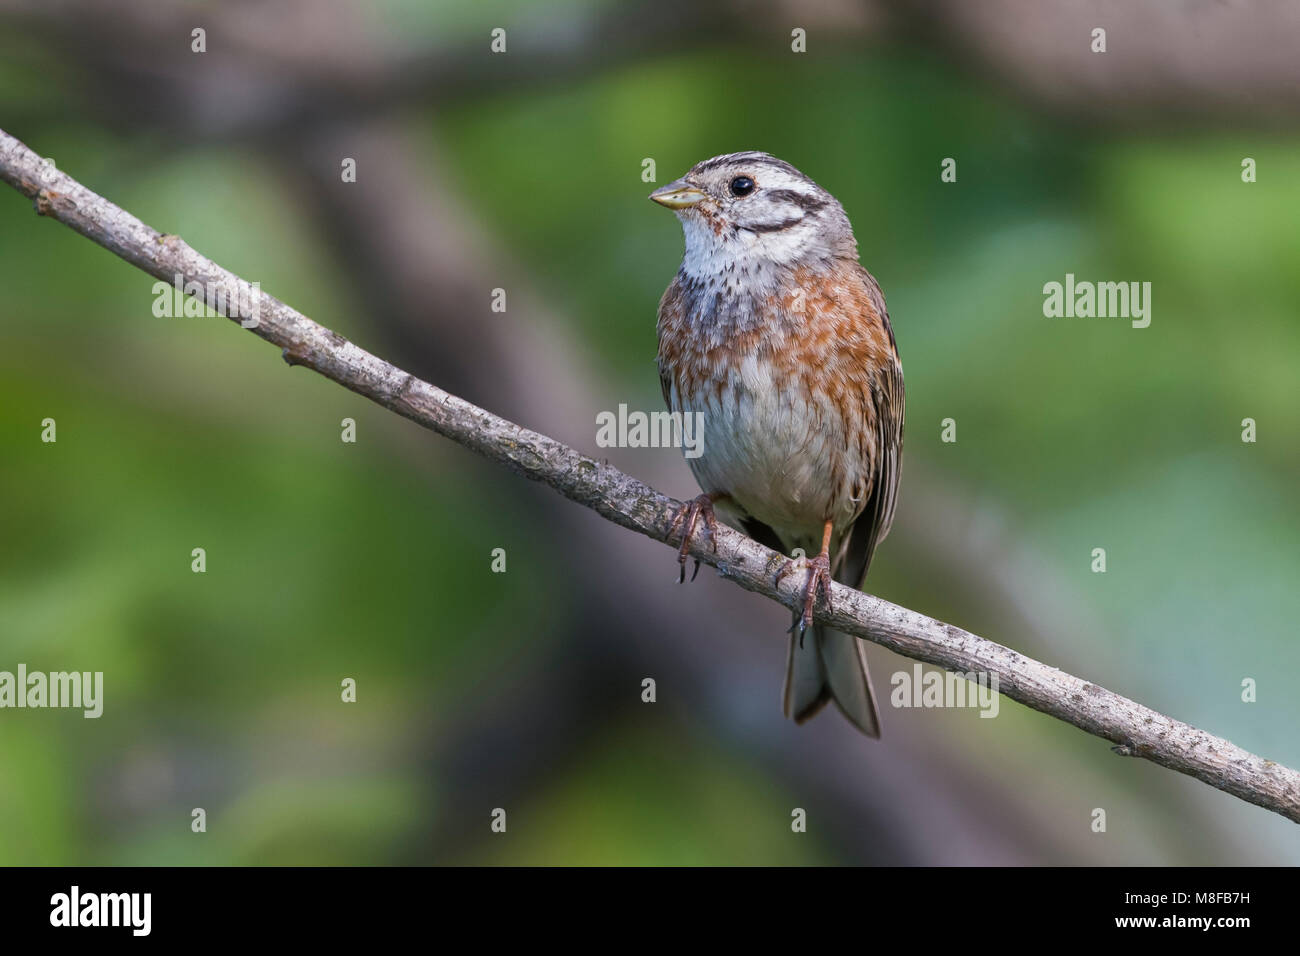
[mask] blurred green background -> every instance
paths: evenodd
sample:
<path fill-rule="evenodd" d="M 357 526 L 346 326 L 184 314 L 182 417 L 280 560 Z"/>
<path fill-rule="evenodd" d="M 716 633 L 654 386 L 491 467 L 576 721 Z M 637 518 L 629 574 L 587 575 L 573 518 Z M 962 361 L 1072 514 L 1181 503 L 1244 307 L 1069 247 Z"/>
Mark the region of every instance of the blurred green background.
<path fill-rule="evenodd" d="M 981 62 L 969 23 L 937 35 L 886 4 L 810 11 L 808 53 L 788 49 L 801 15 L 780 7 L 469 4 L 126 4 L 122 14 L 0 3 L 0 125 L 86 185 L 381 356 L 684 497 L 696 490 L 676 451 L 597 449 L 594 415 L 621 403 L 657 410 L 654 309 L 682 254 L 678 223 L 647 201 L 641 161 L 652 157 L 660 184 L 714 153 L 760 147 L 794 163 L 840 199 L 853 222 L 864 262 L 885 288 L 906 373 L 909 410 L 899 514 L 872 568 L 871 591 L 1006 644 L 1290 766 L 1300 766 L 1297 537 L 1300 137 L 1292 120 L 1209 104 L 1201 116 L 1125 90 L 1076 103 L 1050 99 L 1005 61 Z M 887 710 L 882 744 L 861 741 L 832 712 L 797 730 L 780 719 L 784 611 L 704 573 L 691 589 L 674 586 L 674 558 L 302 369 L 221 318 L 154 318 L 151 279 L 2 191 L 0 209 L 0 669 L 104 671 L 105 713 L 0 710 L 0 864 L 753 863 L 1297 863 L 1300 843 L 1293 823 L 1149 764 L 1116 758 L 1105 743 L 1004 699 L 996 721 L 964 711 Z M 1042 285 L 1065 276 L 1152 283 L 1152 322 L 1044 318 Z M 911 662 L 872 650 L 878 693 Z M 1088 42 L 1064 29 L 1020 37 L 1048 48 Z M 487 51 L 492 26 L 508 29 L 507 54 Z M 358 182 L 340 182 L 340 157 L 358 158 Z M 790 833 L 793 807 L 809 811 L 809 833 Z M 208 53 L 190 52 L 193 25 L 206 26 Z M 356 419 L 358 443 L 340 442 L 340 420 Z M 641 702 L 642 678 L 657 679 L 658 703 Z M 1107 549 L 1107 574 L 1091 572 L 1092 548 Z M 207 833 L 190 832 L 192 808 L 207 810 Z M 40 442 L 42 419 L 56 419 L 58 443 Z M 190 572 L 194 547 L 207 549 L 207 573 Z M 489 831 L 495 807 L 507 809 L 507 833 Z M 940 182 L 943 158 L 957 159 L 957 182 Z M 498 286 L 511 296 L 505 314 L 488 308 Z M 1242 157 L 1257 161 L 1258 182 L 1241 181 Z M 357 703 L 340 702 L 345 677 L 358 681 Z M 940 442 L 940 421 L 952 417 L 959 441 Z M 1258 702 L 1241 702 L 1243 679 L 1258 681 Z M 507 573 L 490 570 L 495 547 L 507 549 Z M 1258 422 L 1258 442 L 1240 440 L 1245 417 Z M 1107 833 L 1089 829 L 1096 807 L 1107 810 Z M 1160 46 L 1134 25 L 1127 45 Z"/>

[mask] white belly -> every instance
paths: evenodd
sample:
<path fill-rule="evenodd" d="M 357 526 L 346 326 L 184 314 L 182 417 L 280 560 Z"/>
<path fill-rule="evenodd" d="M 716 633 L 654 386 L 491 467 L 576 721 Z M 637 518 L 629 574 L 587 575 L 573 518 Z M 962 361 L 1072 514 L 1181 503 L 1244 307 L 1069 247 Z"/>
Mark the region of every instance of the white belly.
<path fill-rule="evenodd" d="M 703 455 L 688 461 L 703 491 L 728 494 L 741 509 L 773 528 L 785 542 L 815 541 L 819 546 L 822 528 L 828 519 L 843 528 L 862 505 L 851 502 L 845 490 L 857 484 L 866 461 L 846 469 L 848 443 L 841 411 L 792 382 L 774 380 L 772 365 L 748 355 L 720 392 L 709 388 L 696 395 L 680 395 L 675 384 L 669 397 L 674 410 L 703 413 Z"/>

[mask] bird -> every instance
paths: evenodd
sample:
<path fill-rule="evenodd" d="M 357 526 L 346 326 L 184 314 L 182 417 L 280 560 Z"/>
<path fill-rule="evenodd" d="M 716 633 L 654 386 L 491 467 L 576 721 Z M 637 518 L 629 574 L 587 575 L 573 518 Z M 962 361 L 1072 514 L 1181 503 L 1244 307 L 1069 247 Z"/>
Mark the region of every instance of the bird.
<path fill-rule="evenodd" d="M 808 573 L 802 604 L 793 609 L 782 698 L 784 714 L 802 725 L 832 700 L 850 723 L 871 738 L 880 737 L 880 718 L 861 641 L 814 620 L 818 594 L 829 609 L 831 579 L 862 590 L 874 552 L 891 528 L 897 500 L 904 426 L 903 370 L 882 290 L 860 261 L 852 226 L 840 202 L 791 164 L 759 150 L 723 154 L 697 163 L 683 177 L 654 190 L 648 198 L 674 211 L 683 228 L 683 261 L 659 303 L 657 366 L 669 412 L 703 415 L 702 454 L 686 459 L 703 493 L 682 505 L 671 527 L 670 540 L 681 527 L 678 581 L 684 580 L 688 551 L 698 526 L 711 538 L 716 532 L 715 504 L 725 523 L 788 557 L 776 571 L 776 583 L 797 569 Z"/>

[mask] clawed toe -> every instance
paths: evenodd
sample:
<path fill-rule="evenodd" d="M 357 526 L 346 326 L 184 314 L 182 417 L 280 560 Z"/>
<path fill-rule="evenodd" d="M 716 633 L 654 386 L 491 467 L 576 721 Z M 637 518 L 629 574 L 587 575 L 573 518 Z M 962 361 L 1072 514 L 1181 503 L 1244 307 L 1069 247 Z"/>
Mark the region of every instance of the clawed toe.
<path fill-rule="evenodd" d="M 713 497 L 705 493 L 683 504 L 670 527 L 670 535 L 677 529 L 678 525 L 684 523 L 678 555 L 680 569 L 678 583 L 685 582 L 685 568 L 697 522 L 701 515 L 704 517 L 705 531 L 714 552 L 717 551 L 716 539 L 717 523 L 713 507 Z M 693 582 L 698 574 L 700 563 L 697 557 L 694 561 L 694 567 L 691 578 Z"/>
<path fill-rule="evenodd" d="M 800 564 L 806 564 L 809 574 L 801 615 L 791 626 L 789 633 L 798 631 L 802 648 L 804 633 L 812 626 L 817 597 L 820 591 L 823 598 L 825 611 L 831 611 L 830 585 L 831 581 L 829 553 L 823 552 L 813 559 L 802 558 L 785 562 L 777 572 L 775 578 L 776 585 Z"/>

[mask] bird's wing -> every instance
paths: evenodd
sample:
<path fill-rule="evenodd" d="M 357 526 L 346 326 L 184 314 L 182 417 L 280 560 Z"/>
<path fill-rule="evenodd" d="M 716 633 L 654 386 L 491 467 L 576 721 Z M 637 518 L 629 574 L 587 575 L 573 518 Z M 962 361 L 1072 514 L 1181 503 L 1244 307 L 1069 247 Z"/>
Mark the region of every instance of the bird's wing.
<path fill-rule="evenodd" d="M 868 297 L 881 324 L 880 331 L 888 339 L 892 360 L 878 368 L 871 379 L 869 399 L 875 416 L 874 476 L 864 507 L 841 542 L 835 574 L 836 579 L 859 589 L 863 586 L 874 550 L 889 532 L 895 509 L 900 472 L 904 424 L 904 392 L 903 373 L 883 296 L 876 282 L 864 268 L 861 272 L 867 288 Z"/>
<path fill-rule="evenodd" d="M 687 332 L 687 310 L 686 292 L 680 271 L 662 295 L 658 310 L 657 333 L 658 343 L 656 359 L 664 402 L 670 411 L 678 411 L 672 400 L 673 378 L 672 368 L 681 362 L 682 341 Z"/>
<path fill-rule="evenodd" d="M 659 378 L 665 404 L 671 412 L 673 409 L 673 404 L 671 400 L 671 394 L 672 384 L 671 373 L 661 359 L 658 364 Z"/>

